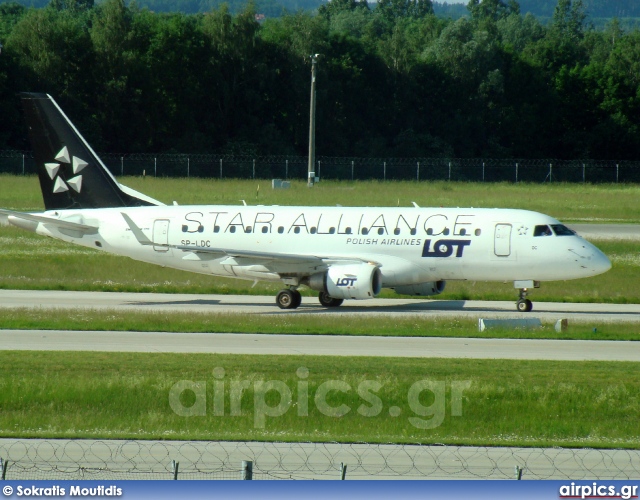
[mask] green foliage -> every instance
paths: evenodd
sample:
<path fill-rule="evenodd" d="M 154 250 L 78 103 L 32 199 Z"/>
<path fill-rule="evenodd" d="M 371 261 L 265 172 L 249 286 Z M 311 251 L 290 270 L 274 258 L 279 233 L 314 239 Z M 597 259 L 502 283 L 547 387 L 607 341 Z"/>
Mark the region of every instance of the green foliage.
<path fill-rule="evenodd" d="M 638 31 L 625 31 L 623 22 L 613 21 L 602 31 L 592 29 L 587 15 L 596 7 L 595 0 L 554 0 L 548 26 L 528 13 L 524 5 L 505 0 L 470 0 L 466 17 L 450 21 L 434 16 L 431 0 L 384 0 L 372 11 L 363 0 L 333 0 L 321 6 L 317 14 L 301 11 L 263 20 L 263 3 L 225 5 L 202 0 L 184 1 L 183 8 L 195 14 L 153 12 L 143 6 L 165 10 L 173 4 L 168 0 L 126 5 L 125 0 L 55 0 L 44 9 L 26 9 L 12 3 L 0 4 L 0 40 L 5 47 L 0 58 L 0 111 L 10 119 L 0 122 L 0 149 L 29 149 L 15 94 L 23 90 L 51 92 L 94 147 L 116 153 L 155 152 L 216 152 L 264 154 L 303 154 L 307 153 L 309 100 L 309 54 L 321 54 L 318 71 L 316 141 L 318 153 L 327 156 L 398 156 L 632 159 L 640 157 L 640 82 L 637 77 Z"/>

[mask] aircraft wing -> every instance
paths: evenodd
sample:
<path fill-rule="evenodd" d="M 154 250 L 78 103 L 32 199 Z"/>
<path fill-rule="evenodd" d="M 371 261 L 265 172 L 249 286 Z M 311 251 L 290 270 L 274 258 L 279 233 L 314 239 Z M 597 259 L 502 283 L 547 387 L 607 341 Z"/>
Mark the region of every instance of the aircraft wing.
<path fill-rule="evenodd" d="M 0 209 L 0 216 L 7 219 L 9 223 L 17 222 L 20 227 L 19 221 L 42 223 L 60 229 L 62 233 L 69 230 L 83 234 L 96 234 L 99 228 L 98 227 L 68 220 L 58 219 L 41 215 L 35 215 L 27 213 L 11 211 L 10 210 Z"/>

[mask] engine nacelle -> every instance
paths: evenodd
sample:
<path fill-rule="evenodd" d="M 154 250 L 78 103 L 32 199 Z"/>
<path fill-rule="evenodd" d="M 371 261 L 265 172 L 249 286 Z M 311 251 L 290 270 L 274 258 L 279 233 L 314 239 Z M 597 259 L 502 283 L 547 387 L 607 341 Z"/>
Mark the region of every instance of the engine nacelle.
<path fill-rule="evenodd" d="M 382 286 L 382 278 L 380 270 L 376 265 L 362 263 L 364 264 L 344 265 L 338 265 L 332 266 L 325 272 L 316 274 L 309 277 L 307 285 L 312 289 L 327 293 L 330 297 L 338 299 L 372 299 L 380 293 Z"/>
<path fill-rule="evenodd" d="M 434 282 L 427 282 L 410 285 L 394 286 L 395 293 L 403 295 L 426 296 L 438 295 L 444 291 L 446 284 L 446 280 L 441 280 Z"/>

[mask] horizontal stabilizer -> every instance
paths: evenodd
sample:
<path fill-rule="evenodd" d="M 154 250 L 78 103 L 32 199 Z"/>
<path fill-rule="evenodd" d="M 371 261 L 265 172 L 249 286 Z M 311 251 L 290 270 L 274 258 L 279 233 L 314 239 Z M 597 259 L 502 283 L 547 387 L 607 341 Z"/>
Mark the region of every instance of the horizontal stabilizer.
<path fill-rule="evenodd" d="M 0 209 L 0 214 L 7 217 L 9 222 L 13 223 L 12 219 L 40 223 L 52 226 L 59 229 L 65 229 L 77 231 L 83 234 L 97 234 L 99 227 L 80 223 L 66 220 L 53 218 L 41 215 L 37 215 Z"/>

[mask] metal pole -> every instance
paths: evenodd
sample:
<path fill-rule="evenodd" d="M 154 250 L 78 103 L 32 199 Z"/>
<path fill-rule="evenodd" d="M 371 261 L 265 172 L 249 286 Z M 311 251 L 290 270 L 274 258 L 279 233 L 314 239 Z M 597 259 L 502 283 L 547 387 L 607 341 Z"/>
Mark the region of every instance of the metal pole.
<path fill-rule="evenodd" d="M 173 480 L 177 480 L 178 478 L 179 466 L 179 462 L 176 462 L 174 459 L 172 462 L 172 466 L 173 476 L 174 474 Z"/>
<path fill-rule="evenodd" d="M 190 160 L 188 156 L 187 161 L 187 176 L 189 179 L 190 175 Z"/>
<path fill-rule="evenodd" d="M 343 463 L 341 463 L 341 480 L 345 480 L 346 479 L 347 465 Z"/>
<path fill-rule="evenodd" d="M 451 178 L 451 162 L 449 162 L 449 170 L 448 179 L 450 182 Z"/>
<path fill-rule="evenodd" d="M 252 461 L 242 461 L 242 480 L 252 480 Z"/>
<path fill-rule="evenodd" d="M 224 160 L 220 159 L 220 179 L 222 179 L 222 169 L 223 161 Z"/>
<path fill-rule="evenodd" d="M 517 184 L 518 180 L 518 163 L 516 163 L 515 166 L 516 166 L 515 175 L 515 181 Z"/>
<path fill-rule="evenodd" d="M 6 480 L 6 476 L 8 465 L 8 461 L 4 461 L 0 459 L 1 471 L 2 473 L 1 478 L 3 481 Z"/>
<path fill-rule="evenodd" d="M 308 186 L 310 187 L 314 186 L 315 176 L 314 168 L 315 164 L 315 125 L 316 103 L 316 77 L 317 61 L 319 54 L 310 55 L 312 64 L 311 73 L 311 84 L 310 107 L 309 143 L 308 168 Z"/>
<path fill-rule="evenodd" d="M 318 161 L 318 166 L 317 177 L 320 178 L 321 174 L 321 161 Z"/>
<path fill-rule="evenodd" d="M 619 164 L 616 164 L 616 183 L 618 183 L 619 179 Z"/>
<path fill-rule="evenodd" d="M 285 179 L 288 180 L 288 174 L 289 164 L 289 160 L 286 160 L 285 175 Z"/>
<path fill-rule="evenodd" d="M 354 161 L 352 161 L 351 164 L 351 179 L 353 182 L 354 178 Z"/>
<path fill-rule="evenodd" d="M 386 180 L 386 162 L 383 162 L 383 180 L 387 181 Z"/>
<path fill-rule="evenodd" d="M 22 158 L 22 171 L 23 177 L 25 174 L 25 156 L 23 153 Z"/>
<path fill-rule="evenodd" d="M 123 176 L 123 157 L 121 157 L 121 176 Z"/>
<path fill-rule="evenodd" d="M 417 163 L 416 180 L 419 181 L 420 162 L 417 162 Z"/>
<path fill-rule="evenodd" d="M 515 468 L 515 474 L 516 480 L 520 480 L 522 479 L 523 469 L 516 465 Z"/>
<path fill-rule="evenodd" d="M 552 182 L 552 165 L 550 162 L 549 169 L 549 182 Z"/>
<path fill-rule="evenodd" d="M 157 158 L 154 158 L 154 177 L 158 176 L 157 175 Z"/>
<path fill-rule="evenodd" d="M 254 159 L 253 158 L 252 174 L 252 178 L 255 179 L 255 168 L 256 160 Z"/>
<path fill-rule="evenodd" d="M 585 164 L 583 163 L 582 175 L 583 179 L 583 183 L 585 183 L 585 178 L 586 180 L 585 173 Z"/>
<path fill-rule="evenodd" d="M 482 166 L 482 180 L 484 183 L 485 179 L 485 164 L 483 161 Z"/>

